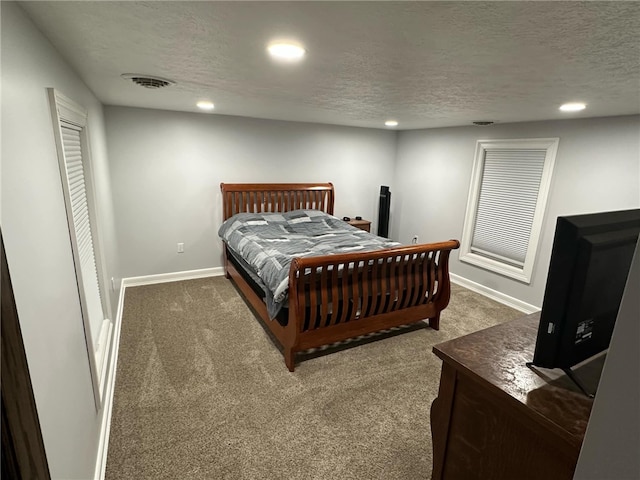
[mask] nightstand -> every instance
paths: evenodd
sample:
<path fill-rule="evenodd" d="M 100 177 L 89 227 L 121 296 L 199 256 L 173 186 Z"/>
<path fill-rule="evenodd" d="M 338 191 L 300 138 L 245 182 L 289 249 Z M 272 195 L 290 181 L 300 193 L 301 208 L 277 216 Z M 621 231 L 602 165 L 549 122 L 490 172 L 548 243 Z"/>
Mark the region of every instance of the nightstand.
<path fill-rule="evenodd" d="M 350 219 L 347 223 L 358 228 L 367 232 L 370 232 L 371 222 L 363 219 L 361 220 Z"/>

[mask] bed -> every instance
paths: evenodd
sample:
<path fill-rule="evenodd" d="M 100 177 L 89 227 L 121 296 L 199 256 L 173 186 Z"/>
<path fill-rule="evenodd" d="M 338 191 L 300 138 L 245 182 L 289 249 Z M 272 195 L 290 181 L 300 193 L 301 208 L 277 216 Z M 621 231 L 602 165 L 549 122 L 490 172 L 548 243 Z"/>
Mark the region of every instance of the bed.
<path fill-rule="evenodd" d="M 450 294 L 448 261 L 451 250 L 460 247 L 457 239 L 437 243 L 403 246 L 357 229 L 333 217 L 334 189 L 332 183 L 221 184 L 224 223 L 220 230 L 223 243 L 225 276 L 232 280 L 280 345 L 287 368 L 293 373 L 297 353 L 368 334 L 426 320 L 432 329 L 439 329 L 440 312 L 448 305 Z M 263 278 L 264 274 L 241 255 L 244 243 L 230 245 L 233 241 L 228 231 L 252 224 L 265 226 L 273 220 L 291 225 L 303 222 L 312 222 L 317 217 L 323 222 L 336 227 L 349 237 L 371 243 L 371 247 L 351 246 L 330 254 L 307 253 L 291 258 L 285 268 L 281 291 L 276 294 Z M 274 245 L 285 239 L 272 238 L 262 230 L 251 235 L 253 239 L 268 237 Z M 270 261 L 275 250 L 266 250 Z M 272 307 L 275 299 L 280 305 Z"/>

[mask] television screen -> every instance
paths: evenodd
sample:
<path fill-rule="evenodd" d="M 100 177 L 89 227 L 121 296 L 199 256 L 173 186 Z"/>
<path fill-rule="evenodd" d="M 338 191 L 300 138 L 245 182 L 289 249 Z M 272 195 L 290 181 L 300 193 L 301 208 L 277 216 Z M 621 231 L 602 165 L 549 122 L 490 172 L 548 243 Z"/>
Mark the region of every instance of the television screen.
<path fill-rule="evenodd" d="M 567 369 L 607 349 L 609 345 L 640 231 L 640 209 L 561 217 L 557 221 L 549 270 L 532 364 L 539 367 Z"/>

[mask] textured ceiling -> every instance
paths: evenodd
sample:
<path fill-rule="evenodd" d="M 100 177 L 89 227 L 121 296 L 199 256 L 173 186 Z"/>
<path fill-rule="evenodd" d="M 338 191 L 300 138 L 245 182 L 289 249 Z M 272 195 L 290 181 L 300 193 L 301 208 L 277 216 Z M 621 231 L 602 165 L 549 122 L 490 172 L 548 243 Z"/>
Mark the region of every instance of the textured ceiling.
<path fill-rule="evenodd" d="M 640 114 L 640 2 L 153 2 L 20 2 L 25 11 L 105 104 L 187 111 L 196 111 L 195 101 L 208 98 L 216 104 L 216 114 L 382 128 L 385 119 L 398 119 L 400 129 L 466 125 L 476 120 L 491 120 L 502 123 L 549 119 Z M 277 65 L 266 56 L 265 45 L 274 38 L 291 38 L 303 43 L 308 53 L 300 65 Z M 172 79 L 177 85 L 158 90 L 145 89 L 121 78 L 122 73 L 150 74 Z M 558 111 L 559 104 L 577 100 L 589 104 L 585 111 L 568 115 Z"/>

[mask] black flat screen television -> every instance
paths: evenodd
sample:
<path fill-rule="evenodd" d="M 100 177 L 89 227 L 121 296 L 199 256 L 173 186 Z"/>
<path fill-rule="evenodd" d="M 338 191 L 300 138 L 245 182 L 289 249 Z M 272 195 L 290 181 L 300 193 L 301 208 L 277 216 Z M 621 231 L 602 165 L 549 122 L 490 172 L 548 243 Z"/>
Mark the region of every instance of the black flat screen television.
<path fill-rule="evenodd" d="M 544 368 L 561 368 L 570 374 L 570 368 L 606 350 L 609 345 L 640 231 L 640 209 L 558 217 L 548 275 L 532 364 Z"/>

